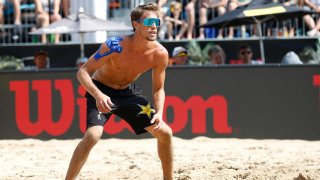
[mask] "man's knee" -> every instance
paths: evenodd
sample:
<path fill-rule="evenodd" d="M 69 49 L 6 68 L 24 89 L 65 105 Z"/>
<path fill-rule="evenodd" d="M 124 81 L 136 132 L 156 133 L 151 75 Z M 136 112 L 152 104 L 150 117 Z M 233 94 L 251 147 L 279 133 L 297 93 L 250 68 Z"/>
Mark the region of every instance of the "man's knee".
<path fill-rule="evenodd" d="M 86 143 L 86 145 L 90 146 L 94 146 L 100 139 L 103 131 L 103 127 L 96 126 L 98 127 L 90 127 L 86 132 L 83 139 L 84 143 Z"/>
<path fill-rule="evenodd" d="M 168 125 L 164 124 L 163 125 L 159 131 L 158 132 L 157 137 L 159 140 L 163 140 L 168 141 L 166 140 L 171 140 L 172 136 L 173 132 L 172 134 L 172 130 Z"/>

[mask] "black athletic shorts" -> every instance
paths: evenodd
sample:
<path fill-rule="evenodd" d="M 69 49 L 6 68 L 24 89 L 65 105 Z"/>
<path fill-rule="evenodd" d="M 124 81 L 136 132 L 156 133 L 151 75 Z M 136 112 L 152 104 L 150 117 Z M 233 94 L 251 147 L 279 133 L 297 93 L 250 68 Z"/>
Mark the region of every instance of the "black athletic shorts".
<path fill-rule="evenodd" d="M 97 125 L 104 126 L 112 114 L 117 115 L 128 123 L 132 128 L 137 135 L 147 132 L 145 128 L 153 124 L 150 122 L 154 115 L 155 111 L 150 102 L 143 97 L 134 86 L 131 85 L 125 89 L 120 90 L 114 89 L 103 84 L 96 80 L 93 80 L 94 84 L 97 86 L 100 91 L 110 97 L 114 105 L 109 113 L 103 113 L 103 114 L 99 112 L 96 106 L 96 99 L 87 92 L 86 94 L 87 102 L 87 121 L 86 128 L 92 127 Z"/>

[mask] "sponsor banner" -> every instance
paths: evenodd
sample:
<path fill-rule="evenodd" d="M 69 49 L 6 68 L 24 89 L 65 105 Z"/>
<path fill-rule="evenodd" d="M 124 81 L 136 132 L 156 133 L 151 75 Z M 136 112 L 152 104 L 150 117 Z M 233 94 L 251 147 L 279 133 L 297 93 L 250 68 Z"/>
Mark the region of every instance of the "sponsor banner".
<path fill-rule="evenodd" d="M 221 67 L 180 67 L 167 69 L 166 86 L 166 98 L 164 110 L 164 119 L 172 129 L 175 136 L 186 138 L 191 138 L 199 136 L 236 138 L 256 138 L 297 139 L 320 140 L 320 66 L 223 66 Z M 0 139 L 20 139 L 24 138 L 57 139 L 81 138 L 85 131 L 86 111 L 86 101 L 84 97 L 85 91 L 76 78 L 76 70 L 54 70 L 34 72 L 24 71 L 16 72 L 0 72 L 0 112 L 1 116 L 0 127 Z M 134 134 L 126 122 L 117 117 L 112 116 L 105 126 L 103 138 L 140 138 Z M 136 84 L 144 90 L 143 94 L 152 102 L 151 85 L 151 73 L 147 72 L 137 80 Z M 151 137 L 147 133 L 140 137 Z"/>

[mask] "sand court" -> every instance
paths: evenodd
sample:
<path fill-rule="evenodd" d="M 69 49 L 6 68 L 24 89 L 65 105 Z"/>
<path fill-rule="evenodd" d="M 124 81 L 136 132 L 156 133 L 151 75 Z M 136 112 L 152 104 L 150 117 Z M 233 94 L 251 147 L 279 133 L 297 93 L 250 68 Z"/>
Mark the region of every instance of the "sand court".
<path fill-rule="evenodd" d="M 211 179 L 215 180 L 228 179 L 276 179 L 291 180 L 295 178 L 299 180 L 308 179 L 320 180 L 320 141 L 290 140 L 265 140 L 243 139 L 217 139 L 204 137 L 200 137 L 189 140 L 182 139 L 174 137 L 174 173 L 175 179 L 186 180 L 191 179 L 202 180 Z M 92 150 L 87 162 L 80 173 L 77 179 L 103 179 L 101 180 L 127 179 L 131 180 L 138 179 L 162 179 L 162 173 L 160 161 L 157 156 L 156 139 L 141 139 L 137 140 L 125 139 L 103 139 Z M 0 179 L 63 179 L 65 175 L 73 150 L 81 139 L 69 140 L 51 140 L 45 141 L 33 139 L 26 139 L 24 140 L 0 140 Z"/>

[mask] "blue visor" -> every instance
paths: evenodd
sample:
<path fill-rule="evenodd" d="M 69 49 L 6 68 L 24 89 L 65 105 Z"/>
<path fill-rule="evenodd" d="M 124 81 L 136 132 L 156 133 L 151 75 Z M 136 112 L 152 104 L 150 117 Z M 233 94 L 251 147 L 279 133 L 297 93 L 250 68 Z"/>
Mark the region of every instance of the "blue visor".
<path fill-rule="evenodd" d="M 156 27 L 159 27 L 160 25 L 160 19 L 158 18 L 147 18 L 143 19 L 143 25 L 149 27 L 153 25 L 154 23 Z M 142 20 L 137 20 L 139 22 Z"/>

